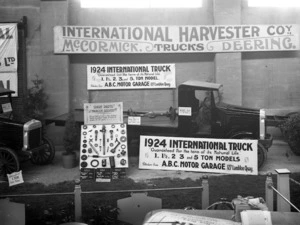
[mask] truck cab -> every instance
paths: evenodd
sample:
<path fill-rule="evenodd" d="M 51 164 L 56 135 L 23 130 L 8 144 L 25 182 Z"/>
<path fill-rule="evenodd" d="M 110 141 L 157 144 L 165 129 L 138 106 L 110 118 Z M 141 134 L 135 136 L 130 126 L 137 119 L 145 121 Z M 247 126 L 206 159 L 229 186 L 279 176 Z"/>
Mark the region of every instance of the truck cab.
<path fill-rule="evenodd" d="M 229 139 L 254 139 L 258 140 L 258 167 L 262 166 L 263 162 L 265 161 L 267 150 L 272 144 L 272 139 L 271 135 L 266 133 L 265 119 L 265 111 L 262 109 L 256 109 L 228 104 L 222 102 L 222 96 L 220 92 L 222 85 L 215 83 L 203 82 L 194 80 L 190 80 L 181 84 L 178 89 L 178 131 L 180 136 L 195 137 L 220 138 Z"/>

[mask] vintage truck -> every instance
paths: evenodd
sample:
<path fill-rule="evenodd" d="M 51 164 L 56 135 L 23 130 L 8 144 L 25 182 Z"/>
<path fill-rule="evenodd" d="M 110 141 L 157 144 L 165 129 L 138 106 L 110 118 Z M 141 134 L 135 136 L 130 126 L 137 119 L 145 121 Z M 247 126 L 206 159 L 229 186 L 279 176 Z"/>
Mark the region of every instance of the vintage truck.
<path fill-rule="evenodd" d="M 219 90 L 222 85 L 215 83 L 203 82 L 195 80 L 189 80 L 179 85 L 178 90 L 178 108 L 171 107 L 167 112 L 138 112 L 130 109 L 124 112 L 124 123 L 127 123 L 127 134 L 129 143 L 133 139 L 139 139 L 140 135 L 152 135 L 189 137 L 210 138 L 235 139 L 253 139 L 258 140 L 258 167 L 262 166 L 266 160 L 268 148 L 272 145 L 272 136 L 266 133 L 266 118 L 264 109 L 256 109 L 248 108 L 226 104 L 221 101 L 221 96 Z M 55 118 L 48 119 L 47 123 L 54 123 L 59 126 L 64 126 L 68 114 L 64 114 Z M 75 110 L 75 118 L 78 123 L 83 124 L 83 109 Z M 137 125 L 128 124 L 128 118 L 135 116 L 141 117 L 141 123 Z"/>
<path fill-rule="evenodd" d="M 44 136 L 43 128 L 41 121 L 34 119 L 29 119 L 24 116 L 16 116 L 12 107 L 12 95 L 14 91 L 4 88 L 2 81 L 0 81 L 0 157 L 0 177 L 4 177 L 9 174 L 20 170 L 20 162 L 30 159 L 32 163 L 40 165 L 51 163 L 55 155 L 55 149 L 50 139 Z"/>

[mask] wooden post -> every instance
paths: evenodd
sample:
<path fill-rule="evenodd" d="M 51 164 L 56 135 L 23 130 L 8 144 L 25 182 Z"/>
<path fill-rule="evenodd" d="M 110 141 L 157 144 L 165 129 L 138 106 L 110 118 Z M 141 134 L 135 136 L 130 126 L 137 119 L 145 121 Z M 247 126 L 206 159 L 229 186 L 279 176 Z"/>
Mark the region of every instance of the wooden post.
<path fill-rule="evenodd" d="M 265 184 L 265 196 L 266 204 L 268 208 L 269 211 L 273 211 L 274 209 L 274 200 L 273 189 L 270 187 L 273 186 L 272 175 L 273 174 L 269 173 L 268 172 Z"/>
<path fill-rule="evenodd" d="M 208 176 L 206 175 L 205 174 L 202 178 L 202 188 L 203 186 L 202 193 L 202 209 L 206 209 L 209 205 L 209 189 Z"/>
<path fill-rule="evenodd" d="M 81 190 L 80 179 L 76 179 L 75 182 L 74 199 L 75 197 L 75 221 L 77 222 L 81 222 L 82 216 L 82 205 L 81 194 Z"/>
<path fill-rule="evenodd" d="M 279 169 L 275 170 L 277 173 L 277 188 L 278 192 L 282 194 L 289 202 L 290 200 L 290 184 L 289 177 L 290 171 L 287 169 Z M 281 196 L 277 194 L 277 211 L 285 212 L 289 212 L 291 211 L 291 207 L 288 202 L 285 201 Z"/>

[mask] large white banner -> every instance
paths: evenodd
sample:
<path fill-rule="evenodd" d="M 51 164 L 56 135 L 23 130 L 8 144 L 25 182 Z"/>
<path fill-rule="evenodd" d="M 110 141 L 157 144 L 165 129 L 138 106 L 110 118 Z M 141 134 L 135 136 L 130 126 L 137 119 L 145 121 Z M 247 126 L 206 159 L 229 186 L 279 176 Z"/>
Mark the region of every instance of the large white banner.
<path fill-rule="evenodd" d="M 217 139 L 208 139 L 192 138 L 174 137 L 152 136 L 140 136 L 140 148 L 139 169 L 146 169 L 175 170 L 202 172 L 234 174 L 238 174 L 257 175 L 258 171 L 257 158 L 257 140 Z"/>
<path fill-rule="evenodd" d="M 113 89 L 137 89 L 168 88 L 176 88 L 175 75 L 175 64 L 135 64 L 131 65 L 128 64 L 124 65 L 87 65 L 87 89 L 90 90 Z"/>
<path fill-rule="evenodd" d="M 16 72 L 17 70 L 17 57 L 18 43 L 18 39 L 17 24 L 1 24 L 0 22 L 0 72 Z"/>
<path fill-rule="evenodd" d="M 295 24 L 273 24 L 271 25 L 219 25 L 193 26 L 189 25 L 183 26 L 58 26 L 54 27 L 54 52 L 60 54 L 123 53 L 182 53 L 225 52 L 269 51 L 290 51 L 299 50 L 299 26 Z"/>

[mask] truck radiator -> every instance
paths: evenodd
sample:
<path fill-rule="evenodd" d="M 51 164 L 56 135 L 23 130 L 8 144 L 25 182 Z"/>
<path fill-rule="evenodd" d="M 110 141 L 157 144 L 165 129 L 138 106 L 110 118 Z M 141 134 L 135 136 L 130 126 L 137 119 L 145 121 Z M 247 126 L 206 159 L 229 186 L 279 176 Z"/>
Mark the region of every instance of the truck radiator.
<path fill-rule="evenodd" d="M 29 131 L 28 136 L 28 141 L 29 147 L 30 149 L 35 148 L 41 145 L 41 132 L 42 134 L 41 128 L 36 128 L 38 129 L 31 130 Z"/>

